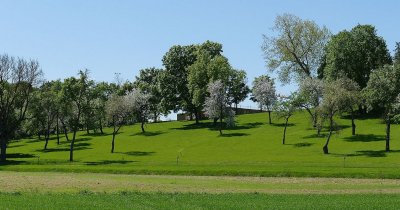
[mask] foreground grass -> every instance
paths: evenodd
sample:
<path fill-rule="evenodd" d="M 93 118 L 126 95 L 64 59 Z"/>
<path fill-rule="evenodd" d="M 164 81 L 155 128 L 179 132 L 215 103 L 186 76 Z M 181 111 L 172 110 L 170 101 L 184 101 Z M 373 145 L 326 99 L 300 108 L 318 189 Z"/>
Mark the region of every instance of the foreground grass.
<path fill-rule="evenodd" d="M 0 209 L 104 209 L 396 209 L 400 204 L 400 195 L 373 194 L 361 195 L 280 195 L 258 194 L 220 194 L 216 195 L 208 194 L 178 193 L 151 193 L 125 192 L 109 194 L 103 193 L 93 193 L 85 191 L 77 194 L 39 194 L 17 193 L 7 193 L 0 194 Z"/>
<path fill-rule="evenodd" d="M 87 191 L 99 193 L 103 192 L 114 193 L 122 191 L 156 192 L 179 193 L 205 193 L 212 194 L 235 193 L 258 193 L 281 194 L 379 194 L 383 193 L 388 194 L 400 194 L 400 180 L 388 179 L 364 179 L 342 178 L 298 178 L 276 177 L 241 177 L 219 176 L 181 176 L 159 175 L 135 175 L 79 173 L 33 172 L 0 172 L 0 192 L 10 193 L 15 192 L 46 193 L 78 193 L 83 191 Z"/>
<path fill-rule="evenodd" d="M 116 139 L 116 153 L 110 153 L 111 135 L 111 130 L 105 129 L 106 135 L 79 133 L 75 148 L 75 163 L 68 162 L 69 152 L 69 143 L 63 138 L 58 146 L 54 136 L 50 142 L 47 150 L 43 150 L 44 141 L 36 138 L 12 142 L 8 149 L 8 164 L 0 166 L 0 170 L 27 171 L 48 171 L 152 174 L 199 175 L 231 175 L 254 176 L 350 177 L 373 178 L 400 178 L 398 171 L 400 164 L 400 126 L 394 125 L 392 129 L 391 153 L 384 152 L 385 144 L 384 140 L 385 128 L 380 119 L 364 119 L 356 121 L 358 135 L 351 137 L 350 119 L 338 119 L 341 129 L 339 133 L 333 136 L 329 148 L 330 154 L 325 156 L 322 152 L 322 147 L 325 142 L 326 129 L 321 137 L 316 136 L 316 131 L 311 127 L 308 115 L 304 112 L 295 114 L 291 119 L 287 134 L 287 145 L 282 145 L 281 141 L 283 129 L 281 121 L 274 119 L 274 125 L 266 125 L 267 117 L 266 113 L 244 115 L 237 117 L 237 127 L 224 131 L 224 135 L 219 136 L 218 131 L 213 129 L 211 121 L 203 121 L 200 125 L 196 125 L 191 122 L 171 122 L 148 124 L 146 128 L 147 132 L 142 134 L 138 125 L 124 127 Z"/>

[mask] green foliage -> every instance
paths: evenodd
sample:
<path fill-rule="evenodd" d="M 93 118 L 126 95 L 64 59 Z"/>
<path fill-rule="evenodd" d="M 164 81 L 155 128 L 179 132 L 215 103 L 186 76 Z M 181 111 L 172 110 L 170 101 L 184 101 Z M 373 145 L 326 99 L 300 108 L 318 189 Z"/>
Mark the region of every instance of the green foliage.
<path fill-rule="evenodd" d="M 347 77 L 356 82 L 362 88 L 366 87 L 371 71 L 372 70 L 381 67 L 385 64 L 391 64 L 391 58 L 384 39 L 377 35 L 375 27 L 371 25 L 358 25 L 350 31 L 344 30 L 333 36 L 326 46 L 325 59 L 325 67 L 323 71 L 323 78 L 336 79 L 343 77 Z"/>
<path fill-rule="evenodd" d="M 273 32 L 277 32 L 277 37 L 264 35 L 264 42 L 262 47 L 268 67 L 273 71 L 279 68 L 279 77 L 282 82 L 289 83 L 292 77 L 299 79 L 306 77 L 312 77 L 316 76 L 317 70 L 324 53 L 324 48 L 330 36 L 329 30 L 325 27 L 320 27 L 313 21 L 300 19 L 300 18 L 290 14 L 276 16 Z"/>

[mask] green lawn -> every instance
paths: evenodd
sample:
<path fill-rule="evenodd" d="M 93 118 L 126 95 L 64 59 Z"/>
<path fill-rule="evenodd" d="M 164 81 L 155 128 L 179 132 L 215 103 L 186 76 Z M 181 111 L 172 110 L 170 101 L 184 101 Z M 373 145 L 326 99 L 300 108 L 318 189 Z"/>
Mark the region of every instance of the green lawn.
<path fill-rule="evenodd" d="M 208 194 L 199 194 L 185 193 L 181 194 L 161 193 L 137 193 L 123 192 L 113 194 L 82 192 L 78 194 L 47 194 L 7 193 L 0 194 L 0 208 L 3 209 L 100 209 L 364 209 L 397 209 L 400 204 L 400 195 L 372 194 L 368 195 L 279 195 L 257 194 L 220 194 L 216 195 Z"/>
<path fill-rule="evenodd" d="M 400 130 L 398 125 L 392 126 L 392 139 L 391 144 L 392 152 L 388 153 L 384 152 L 385 142 L 384 143 L 385 125 L 378 119 L 370 119 L 356 120 L 358 136 L 351 136 L 350 120 L 346 119 L 337 120 L 342 128 L 339 133 L 333 136 L 329 147 L 330 155 L 324 155 L 321 148 L 325 142 L 325 137 L 316 137 L 316 132 L 311 126 L 308 114 L 304 112 L 295 115 L 291 120 L 287 133 L 287 145 L 281 145 L 283 128 L 282 121 L 274 120 L 275 124 L 267 125 L 267 113 L 242 115 L 237 118 L 237 128 L 225 131 L 223 136 L 219 136 L 218 131 L 213 129 L 210 120 L 202 121 L 200 125 L 196 125 L 192 122 L 168 122 L 147 124 L 145 134 L 141 134 L 139 125 L 123 127 L 121 134 L 117 136 L 115 153 L 111 154 L 111 129 L 105 129 L 106 135 L 79 133 L 75 148 L 75 163 L 69 163 L 69 142 L 62 138 L 62 145 L 57 145 L 54 137 L 50 142 L 47 150 L 43 151 L 44 141 L 36 138 L 17 141 L 10 144 L 8 150 L 8 157 L 11 161 L 6 165 L 0 166 L 0 170 L 29 171 L 101 172 L 114 173 L 159 174 L 212 175 L 285 176 L 355 177 L 388 178 L 400 178 L 399 168 L 400 164 Z"/>

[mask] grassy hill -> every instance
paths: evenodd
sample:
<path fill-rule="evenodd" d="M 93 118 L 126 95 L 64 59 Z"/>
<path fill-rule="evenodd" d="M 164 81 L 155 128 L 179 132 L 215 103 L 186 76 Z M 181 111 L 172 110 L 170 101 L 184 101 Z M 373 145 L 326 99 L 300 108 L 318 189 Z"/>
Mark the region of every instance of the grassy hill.
<path fill-rule="evenodd" d="M 212 128 L 212 123 L 206 120 L 197 125 L 192 122 L 166 122 L 150 124 L 146 126 L 147 133 L 141 134 L 139 125 L 122 127 L 120 134 L 116 138 L 115 154 L 111 154 L 111 129 L 105 129 L 106 135 L 79 133 L 75 148 L 75 162 L 69 163 L 69 143 L 62 137 L 60 146 L 56 144 L 55 136 L 50 141 L 47 151 L 43 151 L 44 141 L 36 138 L 22 140 L 14 142 L 9 145 L 8 154 L 9 164 L 2 166 L 0 170 L 31 171 L 103 172 L 112 173 L 213 175 L 286 176 L 303 176 L 400 178 L 400 174 L 397 169 L 400 165 L 400 128 L 396 125 L 392 127 L 391 153 L 384 152 L 384 143 L 385 126 L 380 119 L 364 119 L 356 121 L 358 135 L 351 137 L 350 119 L 337 119 L 342 129 L 332 137 L 329 148 L 330 154 L 324 155 L 321 148 L 325 142 L 326 129 L 321 137 L 316 136 L 316 132 L 312 127 L 307 113 L 301 112 L 292 117 L 287 132 L 286 145 L 282 145 L 283 122 L 274 118 L 274 125 L 267 124 L 267 113 L 242 115 L 237 118 L 237 127 L 224 131 L 224 135 L 220 136 L 218 131 Z"/>

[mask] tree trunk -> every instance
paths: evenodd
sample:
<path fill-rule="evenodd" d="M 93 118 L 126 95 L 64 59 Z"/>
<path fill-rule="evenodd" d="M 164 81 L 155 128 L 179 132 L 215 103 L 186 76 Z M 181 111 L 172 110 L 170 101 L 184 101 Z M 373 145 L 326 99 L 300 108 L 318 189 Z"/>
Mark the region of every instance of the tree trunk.
<path fill-rule="evenodd" d="M 269 124 L 272 124 L 271 117 L 271 112 L 272 111 L 268 110 L 269 120 Z"/>
<path fill-rule="evenodd" d="M 351 121 L 352 125 L 352 134 L 353 136 L 357 134 L 355 133 L 356 131 L 356 126 L 354 122 L 355 121 L 354 117 L 354 113 L 355 112 L 351 111 L 351 117 L 352 123 Z"/>
<path fill-rule="evenodd" d="M 220 118 L 220 122 L 219 129 L 220 135 L 222 135 L 222 122 L 223 124 L 222 119 L 222 115 Z"/>
<path fill-rule="evenodd" d="M 1 151 L 0 158 L 1 162 L 6 162 L 6 152 L 7 146 L 6 142 L 8 142 L 3 139 L 1 142 L 1 143 L 0 147 L 1 145 L 0 153 Z"/>
<path fill-rule="evenodd" d="M 158 113 L 156 112 L 154 112 L 154 123 L 157 123 L 158 119 Z"/>
<path fill-rule="evenodd" d="M 213 126 L 216 127 L 217 126 L 218 118 L 214 118 L 213 121 Z"/>
<path fill-rule="evenodd" d="M 282 143 L 285 144 L 285 140 L 287 127 L 289 118 L 286 118 L 286 120 L 284 130 Z"/>
<path fill-rule="evenodd" d="M 102 121 L 100 117 L 99 122 L 99 127 L 101 134 L 104 134 L 103 130 Z"/>
<path fill-rule="evenodd" d="M 57 141 L 58 146 L 60 143 L 59 128 L 59 120 L 57 115 L 56 129 Z"/>
<path fill-rule="evenodd" d="M 74 144 L 76 136 L 76 132 L 78 131 L 74 130 L 73 132 L 73 136 L 70 146 L 70 162 L 73 162 L 73 158 Z"/>
<path fill-rule="evenodd" d="M 46 135 L 45 136 L 45 143 L 44 150 L 48 149 L 47 148 L 48 143 L 49 139 L 48 135 L 49 137 L 49 134 L 48 134 Z"/>
<path fill-rule="evenodd" d="M 386 144 L 385 151 L 388 152 L 390 151 L 390 123 L 391 125 L 390 120 L 390 116 L 387 116 L 386 125 Z"/>
<path fill-rule="evenodd" d="M 114 153 L 115 137 L 116 134 L 114 130 L 112 139 L 112 143 L 111 147 L 112 145 L 111 152 L 112 153 Z M 114 129 L 115 131 L 115 126 Z"/>
<path fill-rule="evenodd" d="M 323 148 L 324 155 L 325 154 L 329 154 L 328 147 L 329 142 L 333 131 L 333 116 L 330 116 L 330 129 L 329 134 L 327 138 L 327 140 Z"/>
<path fill-rule="evenodd" d="M 199 113 L 197 109 L 195 109 L 195 118 L 196 124 L 199 124 L 200 116 L 199 118 Z"/>
<path fill-rule="evenodd" d="M 189 120 L 192 121 L 193 119 L 193 113 L 191 112 L 189 112 Z"/>
<path fill-rule="evenodd" d="M 145 133 L 144 125 L 145 123 L 143 118 L 141 122 L 141 127 L 142 133 Z"/>
<path fill-rule="evenodd" d="M 235 103 L 235 114 L 238 114 L 238 103 Z"/>

